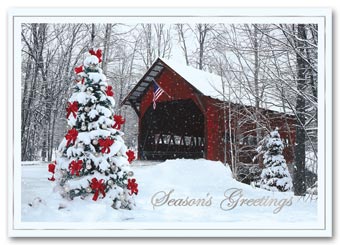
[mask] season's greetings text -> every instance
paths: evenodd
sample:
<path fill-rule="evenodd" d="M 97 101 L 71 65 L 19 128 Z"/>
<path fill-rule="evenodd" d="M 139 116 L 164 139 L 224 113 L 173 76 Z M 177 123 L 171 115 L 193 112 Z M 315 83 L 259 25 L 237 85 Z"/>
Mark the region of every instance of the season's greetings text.
<path fill-rule="evenodd" d="M 219 207 L 224 211 L 228 211 L 233 210 L 239 207 L 273 207 L 273 213 L 276 214 L 280 212 L 285 206 L 292 206 L 293 197 L 281 198 L 275 198 L 268 196 L 264 196 L 256 198 L 252 198 L 246 197 L 242 189 L 236 188 L 230 188 L 225 191 L 222 200 L 218 201 L 219 203 Z M 214 198 L 208 193 L 204 196 L 199 198 L 187 196 L 183 197 L 178 197 L 176 194 L 174 189 L 167 191 L 160 191 L 154 194 L 151 199 L 151 203 L 154 209 L 158 207 L 164 206 L 181 207 L 208 207 L 212 206 L 214 202 Z"/>

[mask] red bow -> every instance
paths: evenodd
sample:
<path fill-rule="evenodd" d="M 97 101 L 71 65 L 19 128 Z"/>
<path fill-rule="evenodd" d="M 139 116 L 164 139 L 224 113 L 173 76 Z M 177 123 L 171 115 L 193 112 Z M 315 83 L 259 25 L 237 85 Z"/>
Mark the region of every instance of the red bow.
<path fill-rule="evenodd" d="M 67 142 L 66 146 L 68 147 L 72 140 L 73 142 L 71 143 L 75 144 L 75 140 L 76 140 L 78 135 L 78 131 L 74 128 L 72 128 L 72 129 L 68 131 L 67 135 L 65 137 L 67 141 Z"/>
<path fill-rule="evenodd" d="M 52 173 L 52 177 L 47 179 L 50 181 L 55 181 L 54 175 L 55 173 L 56 161 L 53 161 L 55 162 L 49 164 L 48 167 L 48 172 Z"/>
<path fill-rule="evenodd" d="M 90 186 L 95 192 L 93 197 L 92 200 L 96 201 L 98 199 L 99 193 L 102 193 L 104 199 L 105 195 L 105 189 L 104 180 L 102 179 L 98 181 L 97 178 L 93 178 L 91 183 Z"/>
<path fill-rule="evenodd" d="M 82 160 L 78 160 L 78 161 L 73 160 L 69 165 L 69 170 L 71 171 L 71 175 L 77 174 L 75 175 L 78 176 L 79 176 L 79 173 L 83 166 L 83 162 Z"/>
<path fill-rule="evenodd" d="M 72 112 L 73 117 L 76 118 L 76 114 L 78 110 L 78 103 L 79 102 L 75 101 L 72 103 L 68 102 L 67 113 L 67 118 L 69 117 Z"/>
<path fill-rule="evenodd" d="M 132 160 L 133 161 L 135 158 L 134 152 L 132 150 L 128 150 L 126 153 L 127 157 L 128 155 L 128 160 L 130 164 Z"/>
<path fill-rule="evenodd" d="M 114 115 L 113 120 L 114 118 L 115 124 L 111 127 L 118 130 L 122 129 L 121 128 L 121 125 L 125 123 L 125 119 L 120 115 Z"/>
<path fill-rule="evenodd" d="M 136 183 L 136 179 L 128 179 L 128 182 L 127 189 L 131 191 L 129 194 L 129 195 L 136 194 L 137 196 L 138 192 L 138 188 L 137 190 L 138 184 Z"/>
<path fill-rule="evenodd" d="M 101 150 L 102 153 L 110 153 L 110 146 L 114 143 L 114 139 L 112 139 L 109 137 L 105 138 L 107 139 L 99 139 L 98 142 L 101 148 L 102 146 L 103 148 Z"/>
<path fill-rule="evenodd" d="M 101 49 L 99 49 L 96 51 L 95 52 L 92 48 L 90 51 L 89 49 L 89 53 L 92 55 L 96 56 L 98 58 L 99 62 L 99 64 L 102 60 L 102 53 Z"/>
<path fill-rule="evenodd" d="M 83 68 L 82 64 L 81 66 L 75 67 L 74 72 L 75 70 L 76 75 L 77 74 L 84 71 Z"/>
<path fill-rule="evenodd" d="M 74 69 L 74 70 L 76 74 L 78 74 L 84 71 L 83 66 L 79 66 Z M 86 78 L 82 77 L 81 81 L 79 77 L 78 79 L 77 77 L 76 82 L 82 81 L 81 82 L 83 85 L 84 83 L 84 79 Z"/>
<path fill-rule="evenodd" d="M 106 90 L 105 93 L 106 91 L 107 96 L 113 96 L 114 94 L 114 92 L 112 90 L 112 86 L 109 85 Z"/>

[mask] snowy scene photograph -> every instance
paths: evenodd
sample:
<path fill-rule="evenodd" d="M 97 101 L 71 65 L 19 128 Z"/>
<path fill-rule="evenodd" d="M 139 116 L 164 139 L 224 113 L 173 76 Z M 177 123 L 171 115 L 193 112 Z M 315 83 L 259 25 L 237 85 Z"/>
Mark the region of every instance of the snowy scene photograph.
<path fill-rule="evenodd" d="M 13 90 L 15 119 L 20 118 L 15 127 L 14 168 L 14 220 L 21 228 L 46 229 L 107 229 L 183 229 L 233 229 L 318 230 L 325 222 L 325 173 L 331 165 L 325 161 L 324 111 L 320 111 L 320 101 L 324 105 L 324 75 L 324 52 L 324 29 L 319 19 L 292 19 L 250 21 L 246 18 L 232 22 L 222 19 L 211 21 L 207 18 L 186 19 L 182 18 L 140 20 L 125 18 L 82 22 L 80 17 L 69 21 L 37 21 L 21 20 L 17 26 L 14 47 L 20 62 L 14 72 L 16 78 Z"/>

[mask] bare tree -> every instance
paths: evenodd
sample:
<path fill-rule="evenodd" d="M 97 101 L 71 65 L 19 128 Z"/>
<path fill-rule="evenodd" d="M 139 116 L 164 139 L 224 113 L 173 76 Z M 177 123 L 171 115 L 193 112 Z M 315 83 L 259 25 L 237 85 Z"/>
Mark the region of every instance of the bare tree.
<path fill-rule="evenodd" d="M 138 53 L 142 60 L 147 70 L 152 64 L 152 63 L 157 57 L 168 58 L 170 57 L 171 49 L 171 26 L 167 26 L 164 24 L 141 24 L 141 31 L 138 35 L 139 42 L 140 46 L 138 52 Z"/>
<path fill-rule="evenodd" d="M 270 125 L 262 114 L 262 108 L 276 110 L 296 115 L 299 121 L 297 128 L 300 148 L 296 146 L 295 153 L 302 169 L 303 167 L 302 157 L 306 159 L 311 152 L 317 155 L 317 49 L 318 26 L 313 24 L 296 25 L 288 24 L 275 25 L 271 24 L 209 24 L 203 23 L 193 24 L 179 23 L 175 25 L 163 24 L 138 24 L 134 25 L 120 24 L 30 24 L 22 25 L 22 160 L 42 159 L 49 160 L 53 157 L 53 150 L 64 134 L 66 122 L 64 109 L 72 86 L 73 70 L 75 66 L 80 65 L 78 61 L 90 48 L 103 48 L 102 67 L 114 89 L 117 105 L 124 98 L 157 57 L 170 58 L 174 45 L 178 45 L 177 49 L 182 51 L 187 65 L 196 63 L 197 68 L 218 74 L 222 77 L 223 91 L 220 91 L 224 99 L 220 106 L 223 111 L 223 134 L 225 145 L 225 158 L 231 157 L 231 164 L 235 170 L 248 150 L 256 148 L 256 144 L 266 132 L 271 130 Z M 116 113 L 122 114 L 127 120 L 123 127 L 127 137 L 127 144 L 131 146 L 135 145 L 137 130 L 136 116 L 130 107 L 117 108 Z M 254 129 L 241 133 L 241 129 L 249 124 L 256 125 Z M 249 136 L 255 134 L 256 138 L 250 146 Z M 282 119 L 285 128 L 289 129 L 288 122 Z M 298 155 L 296 151 L 308 153 Z"/>
<path fill-rule="evenodd" d="M 22 104 L 22 160 L 34 160 L 39 158 L 43 160 L 51 160 L 54 148 L 56 143 L 55 139 L 58 134 L 56 131 L 60 122 L 60 116 L 64 111 L 64 107 L 59 104 L 65 105 L 64 96 L 68 91 L 69 85 L 65 86 L 65 83 L 69 84 L 72 80 L 74 64 L 71 63 L 76 47 L 79 43 L 79 34 L 81 31 L 82 24 L 57 24 L 53 25 L 45 24 L 26 24 L 22 27 L 23 55 L 23 64 L 28 61 L 27 66 L 23 69 L 24 85 Z"/>
<path fill-rule="evenodd" d="M 185 59 L 187 65 L 190 65 L 188 53 L 187 43 L 186 38 L 186 34 L 185 34 L 188 29 L 185 29 L 185 25 L 183 24 L 176 24 L 176 29 L 178 33 L 179 41 L 182 50 L 184 55 Z"/>
<path fill-rule="evenodd" d="M 103 48 L 102 66 L 103 73 L 106 74 L 107 74 L 107 68 L 108 58 L 110 55 L 110 42 L 111 38 L 112 24 L 106 24 L 105 31 L 104 41 Z"/>
<path fill-rule="evenodd" d="M 306 40 L 306 32 L 304 24 L 298 24 L 297 37 L 296 43 L 297 45 L 297 49 L 299 52 L 297 55 L 297 89 L 300 93 L 297 95 L 296 106 L 297 117 L 299 122 L 296 128 L 296 142 L 295 151 L 294 186 L 294 193 L 299 196 L 304 195 L 306 191 L 305 162 L 305 139 L 306 137 L 304 128 L 306 120 L 305 116 L 306 102 L 305 98 L 301 94 L 305 94 L 307 80 L 306 79 L 306 65 L 304 60 L 301 54 L 305 54 L 304 40 Z"/>
<path fill-rule="evenodd" d="M 209 41 L 210 41 L 208 38 L 209 33 L 212 31 L 214 25 L 210 24 L 204 24 L 198 23 L 200 24 L 196 24 L 194 28 L 191 28 L 192 31 L 198 44 L 198 55 L 197 59 L 198 69 L 203 70 L 205 55 L 207 53 L 209 45 Z"/>
<path fill-rule="evenodd" d="M 167 29 L 165 25 L 166 24 L 155 24 L 153 25 L 155 32 L 155 37 L 157 45 L 156 44 L 157 56 L 160 57 L 164 58 L 168 57 L 171 51 L 171 27 L 170 25 Z"/>

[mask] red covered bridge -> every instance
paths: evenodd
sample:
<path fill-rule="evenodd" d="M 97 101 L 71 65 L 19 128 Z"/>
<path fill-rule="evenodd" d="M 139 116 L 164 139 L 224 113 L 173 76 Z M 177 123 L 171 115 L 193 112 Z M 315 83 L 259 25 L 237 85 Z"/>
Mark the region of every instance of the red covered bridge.
<path fill-rule="evenodd" d="M 135 111 L 139 118 L 138 151 L 138 159 L 161 160 L 177 158 L 205 158 L 211 160 L 218 160 L 229 163 L 232 156 L 237 158 L 239 162 L 252 163 L 252 159 L 256 154 L 257 138 L 259 127 L 263 135 L 269 130 L 278 127 L 282 139 L 286 147 L 284 153 L 287 163 L 293 162 L 293 145 L 295 141 L 295 117 L 291 115 L 280 112 L 280 108 L 270 101 L 262 105 L 255 114 L 254 100 L 245 89 L 240 88 L 238 84 L 227 83 L 222 77 L 187 66 L 163 59 L 158 58 L 124 100 L 121 105 L 130 105 Z M 156 110 L 153 109 L 153 79 L 165 91 L 157 101 Z"/>

